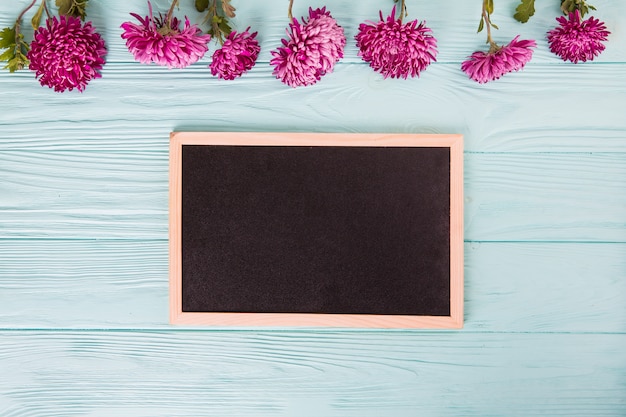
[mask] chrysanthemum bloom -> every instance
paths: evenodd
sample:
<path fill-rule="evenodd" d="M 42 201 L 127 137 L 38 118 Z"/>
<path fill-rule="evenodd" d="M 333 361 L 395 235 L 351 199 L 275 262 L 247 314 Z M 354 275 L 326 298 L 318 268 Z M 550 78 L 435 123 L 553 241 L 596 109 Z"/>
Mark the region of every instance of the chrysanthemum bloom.
<path fill-rule="evenodd" d="M 436 61 L 437 49 L 437 40 L 432 34 L 431 29 L 425 26 L 425 22 L 420 23 L 416 20 L 403 24 L 401 19 L 395 19 L 395 6 L 385 22 L 381 10 L 380 15 L 380 21 L 376 23 L 371 22 L 361 23 L 356 37 L 356 44 L 359 49 L 358 55 L 376 71 L 381 73 L 386 78 L 405 78 L 418 76 L 431 62 Z"/>
<path fill-rule="evenodd" d="M 27 56 L 30 61 L 29 69 L 35 71 L 41 85 L 53 88 L 57 92 L 62 92 L 76 88 L 82 92 L 92 79 L 101 77 L 100 71 L 104 65 L 106 52 L 105 42 L 89 21 L 83 24 L 79 18 L 70 16 L 60 16 L 47 19 L 45 27 L 41 27 L 36 30 Z"/>
<path fill-rule="evenodd" d="M 212 75 L 217 75 L 220 79 L 233 80 L 252 68 L 255 64 L 259 54 L 260 50 L 259 42 L 256 40 L 257 32 L 250 34 L 248 28 L 240 34 L 233 30 L 227 37 L 222 47 L 214 52 L 210 66 Z"/>
<path fill-rule="evenodd" d="M 535 40 L 518 40 L 520 36 L 516 36 L 509 44 L 501 47 L 492 42 L 489 52 L 479 51 L 474 52 L 467 60 L 462 63 L 461 69 L 472 79 L 482 84 L 499 78 L 505 74 L 514 71 L 518 71 L 524 67 L 526 63 L 531 60 L 533 52 L 531 48 L 537 47 Z"/>
<path fill-rule="evenodd" d="M 559 26 L 548 32 L 547 37 L 551 51 L 566 61 L 570 61 L 574 63 L 581 61 L 593 60 L 597 56 L 605 49 L 605 45 L 601 42 L 607 41 L 609 33 L 604 23 L 592 17 L 582 21 L 579 10 L 569 13 L 569 20 L 564 16 L 558 17 Z"/>
<path fill-rule="evenodd" d="M 136 59 L 143 64 L 155 63 L 170 68 L 183 68 L 196 62 L 204 56 L 208 49 L 207 44 L 212 36 L 203 34 L 196 24 L 192 25 L 185 16 L 184 29 L 180 29 L 180 21 L 176 17 L 166 16 L 153 17 L 151 5 L 148 1 L 149 9 L 149 15 L 144 18 L 134 13 L 130 14 L 141 23 L 124 22 L 121 26 L 124 31 L 121 36 L 126 42 L 126 46 Z"/>
<path fill-rule="evenodd" d="M 336 21 L 325 8 L 319 9 L 309 9 L 309 20 L 303 19 L 301 25 L 295 17 L 287 31 L 288 39 L 282 39 L 283 46 L 272 52 L 273 57 L 269 64 L 274 66 L 273 74 L 284 83 L 293 87 L 312 85 L 319 81 L 323 75 L 333 70 L 335 64 L 342 58 L 346 40 L 343 28 L 338 25 Z"/>

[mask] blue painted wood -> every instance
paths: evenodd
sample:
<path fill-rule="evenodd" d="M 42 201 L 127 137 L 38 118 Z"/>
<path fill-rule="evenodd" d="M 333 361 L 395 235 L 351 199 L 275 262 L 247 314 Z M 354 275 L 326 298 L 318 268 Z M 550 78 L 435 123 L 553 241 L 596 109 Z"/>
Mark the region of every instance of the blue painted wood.
<path fill-rule="evenodd" d="M 160 151 L 51 151 L 23 150 L 2 152 L 6 173 L 0 187 L 3 198 L 0 207 L 5 210 L 0 222 L 0 238 L 49 238 L 64 239 L 89 238 L 112 239 L 167 239 L 168 157 L 163 144 Z M 465 154 L 465 239 L 473 241 L 569 241 L 626 242 L 626 153 L 469 153 Z M 44 208 L 47 216 L 40 216 Z"/>
<path fill-rule="evenodd" d="M 0 328 L 14 329 L 37 328 L 82 328 L 99 329 L 132 328 L 169 329 L 167 310 L 167 241 L 127 240 L 58 240 L 13 239 L 0 241 L 1 267 L 0 300 L 4 313 L 0 318 Z M 465 244 L 465 287 L 466 331 L 475 332 L 603 332 L 626 333 L 626 312 L 624 308 L 626 280 L 620 279 L 626 266 L 626 244 L 520 242 L 516 243 L 473 243 Z"/>
<path fill-rule="evenodd" d="M 21 331 L 5 333 L 0 357 L 4 371 L 13 377 L 0 380 L 3 401 L 0 410 L 5 417 L 82 415 L 181 416 L 217 415 L 294 416 L 471 416 L 620 415 L 625 405 L 623 377 L 614 370 L 626 366 L 623 347 L 626 342 L 626 334 L 568 334 L 513 334 L 457 332 L 332 331 L 326 332 L 227 332 L 183 331 L 174 332 L 116 331 L 109 332 Z"/>
<path fill-rule="evenodd" d="M 85 94 L 74 93 L 60 94 L 41 87 L 28 72 L 0 76 L 0 97 L 3 103 L 13 103 L 12 111 L 0 113 L 0 125 L 6 126 L 0 150 L 13 150 L 25 147 L 38 149 L 101 150 L 163 151 L 167 138 L 163 133 L 175 130 L 255 130 L 391 132 L 459 132 L 466 136 L 466 150 L 474 152 L 571 152 L 626 151 L 622 133 L 626 126 L 626 121 L 618 107 L 626 93 L 626 68 L 621 64 L 556 65 L 531 63 L 523 72 L 510 74 L 494 83 L 481 86 L 470 82 L 456 63 L 432 64 L 419 79 L 404 80 L 384 79 L 364 64 L 340 64 L 335 71 L 310 88 L 291 89 L 271 77 L 271 68 L 262 66 L 239 80 L 228 82 L 211 77 L 204 65 L 178 71 L 132 64 L 108 64 L 102 78 L 92 82 Z M 23 125 L 38 125 L 36 130 L 23 129 Z"/>
<path fill-rule="evenodd" d="M 439 40 L 439 59 L 416 80 L 384 80 L 359 59 L 352 39 L 360 22 L 377 18 L 379 8 L 391 9 L 391 0 L 336 1 L 328 4 L 349 38 L 345 59 L 315 86 L 298 89 L 287 88 L 271 76 L 270 53 L 285 33 L 287 0 L 233 2 L 238 9 L 237 27 L 258 29 L 262 50 L 259 64 L 243 78 L 228 83 L 209 76 L 209 55 L 186 70 L 171 70 L 134 63 L 119 36 L 129 11 L 147 12 L 145 0 L 91 0 L 88 14 L 107 42 L 108 55 L 102 78 L 92 82 L 84 93 L 57 94 L 39 86 L 30 72 L 0 73 L 0 374 L 0 416 L 183 416 L 216 415 L 251 416 L 626 416 L 626 152 L 626 32 L 624 28 L 625 2 L 595 0 L 596 14 L 612 31 L 606 51 L 593 63 L 572 66 L 548 52 L 545 32 L 555 26 L 559 2 L 536 2 L 537 14 L 524 26 L 511 19 L 517 0 L 497 0 L 493 19 L 500 27 L 494 38 L 503 43 L 518 34 L 538 41 L 534 57 L 524 70 L 483 86 L 470 82 L 458 66 L 473 50 L 484 48 L 484 34 L 475 34 L 481 1 L 407 2 L 411 18 L 425 18 Z M 465 220 L 466 328 L 458 332 L 260 329 L 182 329 L 167 325 L 167 194 L 168 134 L 173 130 L 463 133 L 465 137 Z M 9 26 L 25 1 L 0 3 L 0 27 Z M 191 1 L 183 0 L 180 12 L 199 22 Z M 309 6 L 324 5 L 295 1 L 294 15 L 303 15 Z M 155 8 L 166 10 L 168 0 L 154 0 Z"/>

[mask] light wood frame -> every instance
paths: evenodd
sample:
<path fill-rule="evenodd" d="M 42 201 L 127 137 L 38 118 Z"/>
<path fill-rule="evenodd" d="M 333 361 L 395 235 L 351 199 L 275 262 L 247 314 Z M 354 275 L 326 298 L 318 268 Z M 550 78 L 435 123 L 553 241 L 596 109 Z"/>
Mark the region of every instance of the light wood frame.
<path fill-rule="evenodd" d="M 464 278 L 463 221 L 463 135 L 417 134 L 349 134 L 289 133 L 173 132 L 170 137 L 169 216 L 169 260 L 170 324 L 183 325 L 241 326 L 281 326 L 400 328 L 445 328 L 454 329 L 463 327 Z M 416 147 L 450 147 L 450 316 L 422 316 L 343 314 L 260 313 L 182 312 L 182 248 L 181 244 L 182 182 L 182 145 L 284 146 Z"/>

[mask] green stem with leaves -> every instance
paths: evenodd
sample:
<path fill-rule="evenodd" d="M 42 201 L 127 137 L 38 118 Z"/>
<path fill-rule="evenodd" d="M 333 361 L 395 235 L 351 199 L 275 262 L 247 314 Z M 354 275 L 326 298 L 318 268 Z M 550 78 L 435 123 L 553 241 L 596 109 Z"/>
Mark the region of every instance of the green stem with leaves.
<path fill-rule="evenodd" d="M 483 0 L 482 7 L 482 11 L 481 18 L 478 30 L 480 33 L 486 26 L 487 32 L 487 39 L 486 43 L 490 44 L 490 48 L 489 52 L 492 53 L 497 51 L 501 48 L 494 41 L 491 34 L 491 28 L 499 29 L 492 21 L 490 17 L 494 10 L 494 5 L 493 0 Z"/>
<path fill-rule="evenodd" d="M 209 14 L 211 17 L 211 30 L 210 32 L 214 38 L 221 44 L 225 43 L 224 42 L 223 36 L 219 26 L 219 24 L 221 21 L 220 17 L 218 14 L 218 7 L 217 0 L 212 0 L 209 9 Z"/>
<path fill-rule="evenodd" d="M 211 35 L 213 39 L 223 45 L 226 37 L 228 37 L 232 30 L 229 19 L 235 18 L 235 9 L 230 2 L 232 0 L 195 0 L 196 11 L 207 12 L 202 24 L 209 24 L 211 28 L 206 32 Z"/>
<path fill-rule="evenodd" d="M 596 8 L 588 3 L 584 0 L 561 0 L 561 9 L 564 14 L 567 15 L 574 12 L 577 9 L 580 13 L 581 19 L 591 10 L 596 10 Z"/>
<path fill-rule="evenodd" d="M 493 46 L 495 42 L 493 41 L 491 33 L 491 26 L 489 13 L 488 13 L 486 5 L 487 5 L 487 0 L 483 1 L 482 13 L 482 17 L 485 23 L 485 25 L 487 33 L 487 43 Z"/>
<path fill-rule="evenodd" d="M 20 45 L 19 39 L 21 24 L 22 19 L 25 14 L 34 6 L 37 1 L 38 0 L 33 0 L 18 16 L 15 22 L 15 38 L 16 48 L 19 48 L 19 43 Z M 44 3 L 45 4 L 45 0 L 42 0 Z"/>

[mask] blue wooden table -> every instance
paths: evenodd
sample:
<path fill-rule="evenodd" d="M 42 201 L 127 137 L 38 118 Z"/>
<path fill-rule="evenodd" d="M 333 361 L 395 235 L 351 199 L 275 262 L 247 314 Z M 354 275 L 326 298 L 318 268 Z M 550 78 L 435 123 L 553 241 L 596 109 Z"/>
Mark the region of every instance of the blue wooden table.
<path fill-rule="evenodd" d="M 605 52 L 592 63 L 572 65 L 549 53 L 544 33 L 556 25 L 559 1 L 537 2 L 537 14 L 524 26 L 512 19 L 517 0 L 497 0 L 493 21 L 501 27 L 493 36 L 503 44 L 519 34 L 539 44 L 528 67 L 487 85 L 475 84 L 460 69 L 460 63 L 473 51 L 484 47 L 484 34 L 476 34 L 481 1 L 407 2 L 410 18 L 425 19 L 439 40 L 439 59 L 417 80 L 384 80 L 358 58 L 353 38 L 361 21 L 377 19 L 379 9 L 391 10 L 392 0 L 330 1 L 327 5 L 349 36 L 344 59 L 314 87 L 291 89 L 273 78 L 269 61 L 287 26 L 287 0 L 237 1 L 236 27 L 258 29 L 262 49 L 259 63 L 248 75 L 229 83 L 210 76 L 210 53 L 200 62 L 180 71 L 135 63 L 120 37 L 120 23 L 131 19 L 128 12 L 148 13 L 144 0 L 91 0 L 87 14 L 107 42 L 108 56 L 101 78 L 92 82 L 84 93 L 56 93 L 39 85 L 30 71 L 0 74 L 0 416 L 65 416 L 626 416 L 626 1 L 595 0 L 592 4 L 612 32 Z M 168 133 L 182 130 L 213 131 L 377 132 L 458 133 L 465 135 L 465 328 L 460 331 L 395 331 L 375 330 L 174 328 L 168 325 Z M 10 26 L 27 0 L 0 3 L 0 27 Z M 184 0 L 179 14 L 200 21 L 191 1 Z M 295 1 L 295 16 L 323 4 Z M 167 10 L 168 1 L 157 0 L 154 8 Z"/>

